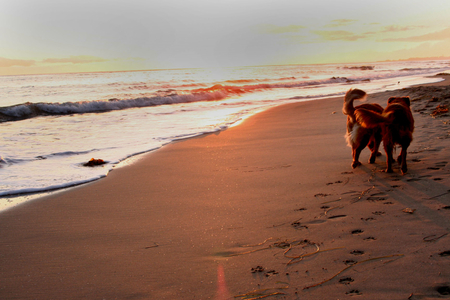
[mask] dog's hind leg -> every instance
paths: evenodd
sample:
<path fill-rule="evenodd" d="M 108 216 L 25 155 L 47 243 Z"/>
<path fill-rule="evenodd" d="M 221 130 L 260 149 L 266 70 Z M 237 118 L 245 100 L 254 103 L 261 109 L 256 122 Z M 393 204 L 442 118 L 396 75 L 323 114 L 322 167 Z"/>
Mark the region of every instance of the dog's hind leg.
<path fill-rule="evenodd" d="M 361 153 L 361 152 L 367 145 L 369 141 L 369 138 L 364 137 L 360 142 L 361 143 L 352 146 L 352 155 L 353 159 L 352 166 L 353 169 L 361 165 L 361 162 L 359 162 L 359 157 Z M 358 145 L 360 146 L 355 146 Z"/>
<path fill-rule="evenodd" d="M 397 161 L 401 168 L 402 175 L 405 175 L 407 172 L 407 162 L 406 164 L 407 149 L 409 145 L 402 145 L 402 149 L 400 154 L 398 157 Z"/>
<path fill-rule="evenodd" d="M 374 164 L 377 156 L 379 156 L 382 154 L 379 152 L 379 148 L 382 138 L 381 133 L 379 132 L 375 132 L 373 136 L 370 139 L 370 141 L 368 146 L 371 151 L 371 156 L 370 154 L 369 162 L 370 164 Z"/>
<path fill-rule="evenodd" d="M 387 158 L 386 162 L 387 166 L 385 172 L 389 173 L 393 173 L 392 165 L 393 163 L 393 145 L 389 143 L 386 143 L 384 146 Z"/>
<path fill-rule="evenodd" d="M 352 150 L 352 154 L 353 160 L 352 165 L 351 165 L 353 169 L 354 169 L 362 164 L 359 161 L 359 157 L 362 150 L 360 147 L 358 148 L 353 148 Z"/>

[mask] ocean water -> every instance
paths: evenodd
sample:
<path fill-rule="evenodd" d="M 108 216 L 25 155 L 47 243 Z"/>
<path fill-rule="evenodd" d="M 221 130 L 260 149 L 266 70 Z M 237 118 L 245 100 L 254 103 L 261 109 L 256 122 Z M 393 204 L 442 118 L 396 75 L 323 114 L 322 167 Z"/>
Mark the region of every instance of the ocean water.
<path fill-rule="evenodd" d="M 8 76 L 0 76 L 0 211 L 46 192 L 81 184 L 105 177 L 114 168 L 132 160 L 136 155 L 157 149 L 172 141 L 228 128 L 249 116 L 270 107 L 287 103 L 312 100 L 333 96 L 341 96 L 350 88 L 357 87 L 370 93 L 403 88 L 415 84 L 433 82 L 441 80 L 427 77 L 450 69 L 449 61 L 413 61 L 361 64 L 299 65 L 204 69 L 155 70 L 147 71 Z M 82 166 L 92 158 L 104 160 L 105 164 L 94 167 Z"/>

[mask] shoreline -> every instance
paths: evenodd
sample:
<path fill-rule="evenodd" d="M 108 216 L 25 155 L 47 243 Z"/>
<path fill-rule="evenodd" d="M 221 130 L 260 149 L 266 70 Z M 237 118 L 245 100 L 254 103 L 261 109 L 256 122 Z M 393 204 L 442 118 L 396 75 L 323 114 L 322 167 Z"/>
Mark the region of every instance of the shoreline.
<path fill-rule="evenodd" d="M 0 196 L 0 200 L 5 200 L 4 207 L 0 208 L 0 214 L 8 210 L 22 205 L 40 198 L 49 196 L 94 183 L 107 177 L 112 172 L 125 166 L 131 165 L 143 158 L 145 156 L 155 151 L 159 151 L 169 144 L 181 142 L 193 138 L 201 137 L 204 135 L 215 134 L 220 131 L 228 130 L 228 129 L 239 125 L 247 119 L 252 117 L 255 115 L 279 106 L 293 104 L 301 102 L 318 101 L 331 98 L 339 98 L 343 96 L 337 96 L 335 97 L 331 97 L 319 98 L 311 100 L 305 100 L 297 102 L 280 104 L 271 106 L 256 110 L 256 113 L 242 117 L 230 126 L 223 130 L 218 130 L 213 132 L 209 132 L 174 140 L 169 143 L 164 145 L 159 148 L 146 151 L 142 153 L 135 154 L 112 166 L 111 170 L 105 176 L 95 179 L 80 183 L 76 183 L 63 187 L 50 188 L 45 190 L 34 192 L 17 193 L 9 195 L 4 195 Z M 427 77 L 434 78 L 441 78 L 444 80 L 439 82 L 414 85 L 409 87 L 396 90 L 390 92 L 394 92 L 401 90 L 408 89 L 415 86 L 434 86 L 447 85 L 447 83 L 450 79 L 446 75 L 442 76 L 435 75 Z"/>
<path fill-rule="evenodd" d="M 420 299 L 443 296 L 450 285 L 449 257 L 445 254 L 450 250 L 450 203 L 446 198 L 450 185 L 448 156 L 445 152 L 449 145 L 448 116 L 434 119 L 428 115 L 441 101 L 437 95 L 440 86 L 434 84 L 370 95 L 367 101 L 385 105 L 389 96 L 411 91 L 416 128 L 408 159 L 410 172 L 402 177 L 396 165 L 394 174 L 380 173 L 385 165 L 385 153 L 372 165 L 367 164 L 368 150 L 361 152 L 362 167 L 351 169 L 351 151 L 345 144 L 345 116 L 341 113 L 342 97 L 280 105 L 252 116 L 239 125 L 225 130 L 179 141 L 147 154 L 134 164 L 116 170 L 103 179 L 50 196 L 37 199 L 0 213 L 1 298 L 42 299 L 102 299 L 242 299 L 253 290 L 264 289 L 260 294 L 281 293 L 288 299 L 333 299 L 361 295 L 366 299 Z M 447 94 L 449 80 L 439 83 L 447 89 L 440 92 Z"/>

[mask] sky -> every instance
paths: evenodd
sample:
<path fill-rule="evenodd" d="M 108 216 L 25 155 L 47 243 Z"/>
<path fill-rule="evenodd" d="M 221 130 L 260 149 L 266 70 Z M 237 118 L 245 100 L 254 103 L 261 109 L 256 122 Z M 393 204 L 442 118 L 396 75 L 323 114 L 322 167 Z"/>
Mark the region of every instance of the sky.
<path fill-rule="evenodd" d="M 450 57 L 450 0 L 442 0 L 228 0 L 79 0 L 75 1 L 47 0 L 0 0 L 0 75 L 139 70 L 296 64 L 357 63 L 418 58 Z"/>

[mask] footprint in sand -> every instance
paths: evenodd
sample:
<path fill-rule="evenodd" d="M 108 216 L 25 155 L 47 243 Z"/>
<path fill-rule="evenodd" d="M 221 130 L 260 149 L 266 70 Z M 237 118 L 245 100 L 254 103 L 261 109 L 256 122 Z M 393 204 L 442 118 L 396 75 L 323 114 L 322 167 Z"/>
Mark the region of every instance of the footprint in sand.
<path fill-rule="evenodd" d="M 270 270 L 266 272 L 265 272 L 264 276 L 269 277 L 273 275 L 276 275 L 280 273 L 274 270 Z"/>
<path fill-rule="evenodd" d="M 319 194 L 315 194 L 314 197 L 326 197 L 331 195 L 332 194 L 321 193 L 317 193 Z"/>
<path fill-rule="evenodd" d="M 357 295 L 362 295 L 362 294 L 359 290 L 353 289 L 354 290 L 349 290 L 351 291 L 345 293 L 348 295 L 352 295 L 350 296 Z"/>
<path fill-rule="evenodd" d="M 329 219 L 334 219 L 346 217 L 346 215 L 334 215 L 336 216 L 331 216 L 327 218 Z"/>
<path fill-rule="evenodd" d="M 339 181 L 341 180 L 333 182 L 326 183 L 327 186 L 330 185 L 343 183 L 343 181 Z"/>
<path fill-rule="evenodd" d="M 251 268 L 251 273 L 259 273 L 264 271 L 264 267 L 260 266 L 258 266 L 254 268 Z"/>
<path fill-rule="evenodd" d="M 305 208 L 297 208 L 299 209 L 294 209 L 294 211 L 303 211 L 308 209 Z"/>
<path fill-rule="evenodd" d="M 377 215 L 382 215 L 387 214 L 383 211 L 374 211 L 376 212 L 372 212 L 372 214 Z"/>
<path fill-rule="evenodd" d="M 419 176 L 419 178 L 428 178 L 433 176 L 428 174 L 426 175 Z"/>
<path fill-rule="evenodd" d="M 447 161 L 444 161 L 436 163 L 434 167 L 429 167 L 426 169 L 434 170 L 438 170 L 445 167 L 448 163 Z"/>
<path fill-rule="evenodd" d="M 298 221 L 291 223 L 291 227 L 292 226 L 296 229 L 307 229 L 309 228 L 305 225 L 303 225 Z"/>
<path fill-rule="evenodd" d="M 369 201 L 382 201 L 387 200 L 388 196 L 383 192 L 379 192 L 371 194 L 367 197 L 368 202 Z"/>
<path fill-rule="evenodd" d="M 450 295 L 450 286 L 444 285 L 445 286 L 440 286 L 436 287 L 436 291 L 441 295 Z"/>
<path fill-rule="evenodd" d="M 366 199 L 369 201 L 382 201 L 387 200 L 387 197 L 374 196 L 370 196 Z"/>
<path fill-rule="evenodd" d="M 350 277 L 344 277 L 345 278 L 341 278 L 339 281 L 339 283 L 344 284 L 349 284 L 354 281 L 354 279 Z"/>

